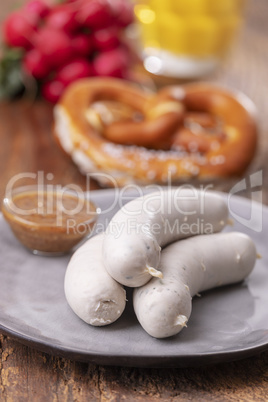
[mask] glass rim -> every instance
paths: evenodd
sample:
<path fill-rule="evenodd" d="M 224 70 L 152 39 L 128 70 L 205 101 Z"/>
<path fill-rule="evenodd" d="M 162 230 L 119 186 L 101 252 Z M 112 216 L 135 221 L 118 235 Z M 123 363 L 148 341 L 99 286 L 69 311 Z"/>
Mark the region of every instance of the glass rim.
<path fill-rule="evenodd" d="M 39 185 L 35 184 L 33 185 L 27 185 L 15 187 L 11 190 L 10 194 L 5 194 L 5 195 L 2 201 L 2 214 L 5 210 L 8 214 L 12 215 L 15 222 L 22 223 L 28 226 L 41 227 L 50 227 L 59 228 L 66 227 L 67 219 L 65 224 L 58 225 L 50 222 L 35 222 L 27 218 L 27 214 L 24 216 L 13 210 L 11 205 L 10 205 L 14 197 L 20 194 L 34 193 L 38 193 L 40 191 L 41 194 L 51 193 L 53 194 L 59 192 L 63 198 L 65 194 L 70 195 L 74 198 L 83 200 L 90 208 L 90 212 L 89 210 L 90 217 L 75 223 L 76 225 L 83 224 L 87 224 L 94 223 L 97 219 L 98 215 L 100 214 L 100 210 L 95 203 L 87 197 L 86 192 L 81 191 L 81 193 L 79 193 L 74 190 L 67 187 L 66 188 L 62 187 L 60 189 L 57 185 L 45 184 Z M 70 219 L 74 219 L 75 215 L 70 215 Z M 57 209 L 54 216 L 57 217 Z M 65 213 L 64 216 L 69 215 Z M 28 216 L 30 217 L 30 213 Z"/>

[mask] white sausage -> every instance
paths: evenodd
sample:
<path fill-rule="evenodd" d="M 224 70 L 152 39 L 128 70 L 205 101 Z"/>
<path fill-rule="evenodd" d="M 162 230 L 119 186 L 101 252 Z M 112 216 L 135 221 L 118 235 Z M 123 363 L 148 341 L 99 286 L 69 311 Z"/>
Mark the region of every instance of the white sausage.
<path fill-rule="evenodd" d="M 168 337 L 177 334 L 186 324 L 190 316 L 192 307 L 192 297 L 198 293 L 212 288 L 241 281 L 251 273 L 256 260 L 256 249 L 252 240 L 245 234 L 233 232 L 194 237 L 174 243 L 164 249 L 162 253 L 160 268 L 164 275 L 163 279 L 155 278 L 145 285 L 134 290 L 133 299 L 135 313 L 142 327 L 152 336 L 158 338 Z"/>
<path fill-rule="evenodd" d="M 105 266 L 110 275 L 121 284 L 132 287 L 138 287 L 149 281 L 153 275 L 161 277 L 161 272 L 157 271 L 160 260 L 160 252 L 162 247 L 176 240 L 201 233 L 208 234 L 221 231 L 228 221 L 228 208 L 222 197 L 216 193 L 194 189 L 179 188 L 161 190 L 136 199 L 128 203 L 115 214 L 107 227 L 103 245 L 103 257 Z"/>
<path fill-rule="evenodd" d="M 69 263 L 66 271 L 64 285 L 65 295 L 68 302 L 73 311 L 85 322 L 94 326 L 101 326 L 109 324 L 118 319 L 124 310 L 126 302 L 126 293 L 123 287 L 111 278 L 103 265 L 101 252 L 103 239 L 103 233 L 90 239 L 77 250 L 72 257 Z"/>

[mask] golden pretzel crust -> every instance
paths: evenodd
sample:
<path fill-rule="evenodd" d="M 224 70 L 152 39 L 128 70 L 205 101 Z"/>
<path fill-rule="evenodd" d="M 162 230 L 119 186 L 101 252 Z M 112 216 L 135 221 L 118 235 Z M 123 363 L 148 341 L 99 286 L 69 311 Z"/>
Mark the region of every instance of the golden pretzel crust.
<path fill-rule="evenodd" d="M 244 94 L 235 94 L 218 86 L 202 83 L 167 87 L 159 91 L 156 95 L 147 93 L 133 84 L 121 80 L 106 78 L 82 79 L 69 86 L 54 110 L 55 120 L 55 137 L 60 145 L 71 157 L 83 173 L 97 173 L 96 178 L 103 185 L 114 185 L 106 175 L 114 177 L 117 185 L 122 186 L 130 183 L 147 184 L 153 183 L 166 184 L 169 180 L 173 183 L 190 178 L 209 179 L 239 175 L 246 169 L 254 156 L 257 140 L 257 131 L 254 105 Z M 112 137 L 113 141 L 97 130 L 95 125 L 90 124 L 87 113 L 90 105 L 96 101 L 107 99 L 116 101 L 130 106 L 144 115 L 144 120 L 137 122 L 121 121 L 107 126 L 107 135 Z M 183 125 L 182 116 L 184 109 L 189 113 L 206 113 L 220 119 L 223 135 L 214 141 L 210 141 L 208 133 L 204 133 L 205 144 L 214 144 L 204 152 L 190 151 L 181 147 L 182 138 L 189 138 L 193 144 L 196 133 L 188 133 L 189 129 Z M 133 127 L 137 128 L 137 138 L 147 135 L 144 146 L 127 144 L 128 134 L 135 137 L 135 131 Z M 167 143 L 172 147 L 168 149 L 156 149 L 146 148 L 154 138 L 156 147 L 164 141 L 163 134 L 166 130 Z M 197 143 L 202 141 L 202 132 L 197 139 Z M 116 136 L 120 137 L 118 141 L 114 140 Z M 121 131 L 116 130 L 117 124 Z M 179 105 L 177 110 L 175 101 Z M 158 124 L 154 121 L 158 118 Z"/>

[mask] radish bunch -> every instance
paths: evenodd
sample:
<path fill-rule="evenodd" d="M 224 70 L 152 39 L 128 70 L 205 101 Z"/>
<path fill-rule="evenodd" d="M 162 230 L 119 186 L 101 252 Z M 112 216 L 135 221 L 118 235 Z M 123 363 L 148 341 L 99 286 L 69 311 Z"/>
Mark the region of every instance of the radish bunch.
<path fill-rule="evenodd" d="M 23 73 L 34 78 L 40 85 L 42 95 L 51 102 L 56 102 L 66 87 L 72 82 L 80 78 L 95 76 L 108 76 L 120 78 L 127 78 L 131 61 L 130 52 L 123 38 L 124 29 L 133 22 L 133 11 L 130 2 L 126 0 L 67 0 L 59 4 L 49 5 L 43 0 L 31 0 L 21 9 L 10 14 L 3 24 L 3 33 L 4 41 L 9 48 L 19 48 L 21 52 L 20 65 Z"/>

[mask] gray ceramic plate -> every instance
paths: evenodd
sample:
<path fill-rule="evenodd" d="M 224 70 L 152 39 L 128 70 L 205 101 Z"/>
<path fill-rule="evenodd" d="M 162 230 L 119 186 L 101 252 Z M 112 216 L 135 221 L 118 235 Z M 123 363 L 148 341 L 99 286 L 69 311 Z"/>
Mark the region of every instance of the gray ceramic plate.
<path fill-rule="evenodd" d="M 199 298 L 193 300 L 193 310 L 188 326 L 179 335 L 163 340 L 158 340 L 151 337 L 141 328 L 136 319 L 130 303 L 118 321 L 109 326 L 98 328 L 89 326 L 78 318 L 67 305 L 63 290 L 64 273 L 70 256 L 56 258 L 35 256 L 23 248 L 13 236 L 1 214 L 0 219 L 0 331 L 22 342 L 43 351 L 77 360 L 93 362 L 99 364 L 145 367 L 181 367 L 220 362 L 243 358 L 268 348 L 268 256 L 267 249 L 268 227 L 268 208 L 241 198 L 233 196 L 230 204 L 232 213 L 237 219 L 231 230 L 238 230 L 249 234 L 257 244 L 258 251 L 262 256 L 249 278 L 243 283 L 206 292 Z M 114 190 L 91 191 L 91 197 L 103 210 L 116 200 Z M 106 224 L 118 207 L 115 203 L 113 210 L 100 216 L 100 223 Z M 262 215 L 262 230 L 258 232 L 246 227 L 253 226 L 259 230 Z"/>

